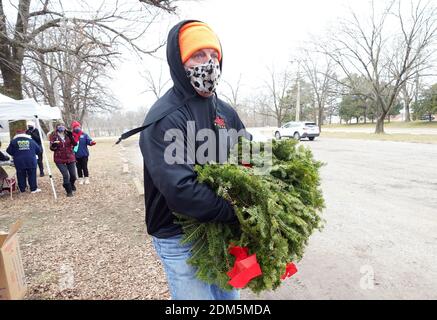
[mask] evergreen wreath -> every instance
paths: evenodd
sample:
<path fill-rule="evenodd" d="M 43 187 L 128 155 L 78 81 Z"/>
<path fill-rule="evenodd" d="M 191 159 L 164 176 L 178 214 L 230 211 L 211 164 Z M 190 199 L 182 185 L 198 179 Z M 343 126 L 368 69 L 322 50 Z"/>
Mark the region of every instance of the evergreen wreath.
<path fill-rule="evenodd" d="M 198 181 L 206 184 L 218 194 L 232 204 L 239 222 L 234 224 L 214 223 L 201 223 L 191 218 L 176 214 L 184 232 L 182 244 L 192 243 L 192 255 L 188 263 L 197 268 L 197 278 L 226 290 L 232 290 L 229 272 L 238 260 L 231 254 L 232 248 L 243 249 L 249 254 L 255 254 L 262 274 L 250 280 L 246 287 L 256 293 L 278 288 L 285 277 L 284 273 L 289 270 L 290 262 L 300 262 L 311 234 L 316 230 L 322 228 L 321 212 L 325 206 L 320 185 L 320 169 L 323 164 L 315 160 L 311 151 L 293 140 L 273 141 L 272 151 L 273 155 L 273 165 L 269 175 L 256 175 L 253 171 L 258 167 L 257 159 L 252 159 L 250 165 L 217 164 L 197 165 L 195 169 Z M 241 164 L 241 139 L 239 148 L 239 163 Z M 250 142 L 252 147 L 256 143 Z"/>

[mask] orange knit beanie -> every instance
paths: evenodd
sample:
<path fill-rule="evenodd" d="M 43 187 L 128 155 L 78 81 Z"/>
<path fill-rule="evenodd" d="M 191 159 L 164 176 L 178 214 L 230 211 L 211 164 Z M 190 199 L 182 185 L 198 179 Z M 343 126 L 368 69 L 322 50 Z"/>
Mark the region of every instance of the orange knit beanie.
<path fill-rule="evenodd" d="M 179 41 L 182 63 L 184 63 L 197 51 L 201 49 L 215 49 L 218 53 L 218 58 L 221 62 L 221 46 L 218 37 L 208 25 L 202 22 L 192 22 L 184 25 L 181 29 L 179 35 Z"/>

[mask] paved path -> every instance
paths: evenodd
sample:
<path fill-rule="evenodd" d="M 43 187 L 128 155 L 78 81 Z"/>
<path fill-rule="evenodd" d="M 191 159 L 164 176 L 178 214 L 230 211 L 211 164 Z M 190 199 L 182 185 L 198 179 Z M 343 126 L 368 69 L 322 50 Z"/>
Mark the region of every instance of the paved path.
<path fill-rule="evenodd" d="M 437 149 L 435 145 L 392 142 L 334 139 L 321 138 L 313 142 L 301 142 L 312 149 L 316 158 L 327 164 L 322 170 L 323 187 L 327 207 L 324 213 L 326 226 L 324 230 L 313 235 L 303 260 L 298 264 L 299 274 L 288 281 L 274 293 L 265 293 L 258 298 L 266 299 L 437 299 Z M 136 146 L 128 147 L 129 158 L 140 172 L 142 166 L 139 151 Z M 248 292 L 243 292 L 242 298 L 257 298 Z"/>

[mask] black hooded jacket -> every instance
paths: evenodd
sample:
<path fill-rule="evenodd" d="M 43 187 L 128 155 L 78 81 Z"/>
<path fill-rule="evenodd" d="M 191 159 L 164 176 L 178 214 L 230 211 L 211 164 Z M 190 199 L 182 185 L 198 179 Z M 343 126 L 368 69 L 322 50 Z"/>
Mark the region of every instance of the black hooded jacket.
<path fill-rule="evenodd" d="M 235 213 L 230 203 L 220 197 L 206 185 L 198 183 L 193 165 L 186 162 L 182 164 L 167 164 L 164 158 L 165 149 L 173 142 L 164 140 L 165 133 L 171 129 L 178 129 L 182 131 L 185 139 L 184 147 L 186 150 L 187 132 L 187 121 L 194 121 L 196 135 L 199 130 L 204 129 L 220 130 L 214 123 L 217 116 L 225 120 L 226 129 L 235 129 L 239 131 L 245 128 L 235 110 L 217 97 L 203 98 L 197 94 L 186 75 L 181 59 L 179 44 L 179 31 L 183 25 L 192 21 L 184 21 L 173 27 L 169 34 L 167 44 L 167 58 L 174 86 L 161 98 L 154 104 L 146 117 L 144 124 L 147 128 L 142 131 L 140 139 L 140 146 L 144 161 L 144 177 L 146 216 L 146 222 L 148 233 L 159 238 L 168 238 L 182 233 L 181 227 L 174 223 L 174 212 L 195 218 L 201 222 L 227 222 L 231 223 L 236 221 Z M 203 142 L 195 142 L 196 150 Z"/>

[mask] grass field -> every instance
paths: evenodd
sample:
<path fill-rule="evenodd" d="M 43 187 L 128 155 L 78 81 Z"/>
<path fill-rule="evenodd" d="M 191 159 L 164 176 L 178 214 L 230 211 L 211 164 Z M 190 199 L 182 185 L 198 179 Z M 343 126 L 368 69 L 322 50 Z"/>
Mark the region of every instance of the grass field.
<path fill-rule="evenodd" d="M 388 141 L 401 142 L 424 143 L 431 144 L 437 144 L 437 135 L 425 135 L 403 134 L 377 134 L 371 133 L 349 132 L 322 132 L 321 137 L 331 138 L 346 139 L 372 140 Z"/>
<path fill-rule="evenodd" d="M 384 126 L 387 128 L 433 128 L 437 129 L 437 121 L 414 121 L 409 123 L 403 122 L 385 122 Z M 322 127 L 327 128 L 374 128 L 376 125 L 376 123 L 362 123 L 358 124 L 337 124 L 325 125 Z"/>

